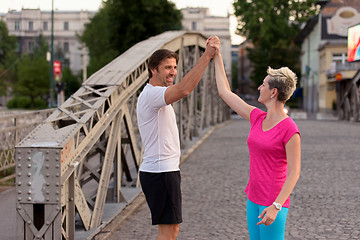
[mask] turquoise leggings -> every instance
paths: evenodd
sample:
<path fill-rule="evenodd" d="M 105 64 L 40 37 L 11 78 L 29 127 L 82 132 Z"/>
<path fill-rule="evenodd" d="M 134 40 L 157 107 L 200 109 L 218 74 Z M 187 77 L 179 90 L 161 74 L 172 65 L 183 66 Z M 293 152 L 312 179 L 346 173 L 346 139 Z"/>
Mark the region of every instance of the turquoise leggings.
<path fill-rule="evenodd" d="M 288 208 L 282 208 L 279 212 L 274 222 L 268 226 L 263 225 L 265 224 L 257 225 L 257 223 L 262 219 L 258 218 L 258 217 L 267 206 L 262 206 L 251 202 L 248 198 L 247 203 L 247 221 L 250 240 L 284 240 L 285 236 L 285 228 L 286 220 L 288 212 Z"/>

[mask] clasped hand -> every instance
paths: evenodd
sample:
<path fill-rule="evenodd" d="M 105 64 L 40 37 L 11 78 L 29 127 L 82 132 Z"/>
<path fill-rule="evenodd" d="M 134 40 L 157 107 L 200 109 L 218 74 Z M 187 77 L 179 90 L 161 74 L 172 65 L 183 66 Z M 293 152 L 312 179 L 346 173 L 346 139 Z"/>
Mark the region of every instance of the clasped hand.
<path fill-rule="evenodd" d="M 208 38 L 206 42 L 206 51 L 211 51 L 208 53 L 210 53 L 212 57 L 214 57 L 216 53 L 217 54 L 218 54 L 220 47 L 220 39 L 216 36 L 212 36 Z"/>

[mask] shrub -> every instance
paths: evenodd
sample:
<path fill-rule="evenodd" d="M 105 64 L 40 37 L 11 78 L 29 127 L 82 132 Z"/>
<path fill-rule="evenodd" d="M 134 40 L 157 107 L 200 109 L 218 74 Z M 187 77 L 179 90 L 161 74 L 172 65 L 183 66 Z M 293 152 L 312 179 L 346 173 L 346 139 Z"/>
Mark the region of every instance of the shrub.
<path fill-rule="evenodd" d="M 17 96 L 8 101 L 7 106 L 7 108 L 12 109 L 32 109 L 30 108 L 36 109 L 40 109 L 47 108 L 47 102 L 41 98 L 36 98 L 34 101 L 34 105 L 35 106 L 31 107 L 31 101 L 30 97 L 24 96 Z"/>
<path fill-rule="evenodd" d="M 18 108 L 23 109 L 30 108 L 31 106 L 31 99 L 29 97 L 23 96 L 17 96 L 8 101 L 7 106 L 7 107 L 11 109 L 12 108 Z"/>

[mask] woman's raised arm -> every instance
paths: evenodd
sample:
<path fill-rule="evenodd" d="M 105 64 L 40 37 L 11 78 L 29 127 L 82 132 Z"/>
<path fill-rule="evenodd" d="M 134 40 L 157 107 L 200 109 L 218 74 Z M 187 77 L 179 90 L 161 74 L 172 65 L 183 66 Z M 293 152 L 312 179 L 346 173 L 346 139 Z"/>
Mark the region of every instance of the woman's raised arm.
<path fill-rule="evenodd" d="M 225 72 L 224 66 L 222 58 L 220 51 L 220 49 L 217 49 L 217 52 L 214 58 L 216 78 L 216 82 L 219 94 L 219 95 L 225 102 L 231 108 L 242 117 L 247 120 L 250 121 L 250 114 L 251 112 L 255 107 L 248 104 L 244 101 L 237 95 L 231 91 Z"/>

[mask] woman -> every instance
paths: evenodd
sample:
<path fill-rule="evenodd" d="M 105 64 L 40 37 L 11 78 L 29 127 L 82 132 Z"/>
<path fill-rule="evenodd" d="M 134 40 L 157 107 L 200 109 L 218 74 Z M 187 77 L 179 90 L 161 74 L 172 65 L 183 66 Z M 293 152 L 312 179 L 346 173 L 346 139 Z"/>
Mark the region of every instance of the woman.
<path fill-rule="evenodd" d="M 258 88 L 260 94 L 258 101 L 266 106 L 267 111 L 265 112 L 248 104 L 235 94 L 231 92 L 225 73 L 223 62 L 219 49 L 217 49 L 217 53 L 214 58 L 216 75 L 216 82 L 220 97 L 237 113 L 252 124 L 247 142 L 249 147 L 250 163 L 249 181 L 245 191 L 247 195 L 247 219 L 249 234 L 251 240 L 277 239 L 284 239 L 285 231 L 285 226 L 290 200 L 290 195 L 300 175 L 301 161 L 301 150 L 300 133 L 298 128 L 291 118 L 284 113 L 284 105 L 293 93 L 296 87 L 296 76 L 289 68 L 285 67 L 278 69 L 273 69 L 269 67 L 267 71 L 268 74 Z"/>

